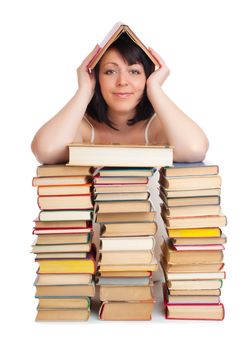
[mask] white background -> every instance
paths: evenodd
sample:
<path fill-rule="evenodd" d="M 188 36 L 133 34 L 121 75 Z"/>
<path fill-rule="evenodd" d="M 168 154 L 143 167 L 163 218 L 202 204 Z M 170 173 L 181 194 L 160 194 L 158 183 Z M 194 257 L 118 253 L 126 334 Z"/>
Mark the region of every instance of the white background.
<path fill-rule="evenodd" d="M 145 348 L 206 349 L 220 349 L 249 342 L 249 331 L 250 300 L 248 284 L 250 277 L 250 227 L 249 223 L 250 207 L 250 94 L 251 68 L 250 37 L 251 27 L 249 1 L 195 1 L 159 1 L 91 1 L 10 1 L 0 1 L 0 52 L 1 178 L 1 313 L 4 348 L 11 349 L 18 346 L 27 349 L 70 349 L 91 346 L 128 349 L 140 346 Z M 223 322 L 165 321 L 159 314 L 150 322 L 103 322 L 92 319 L 87 323 L 34 323 L 36 303 L 32 286 L 36 269 L 34 258 L 29 252 L 32 241 L 32 221 L 38 214 L 35 189 L 31 187 L 31 180 L 38 165 L 30 150 L 30 143 L 37 129 L 57 112 L 71 97 L 77 89 L 76 69 L 84 58 L 118 20 L 128 24 L 146 45 L 153 47 L 166 61 L 171 73 L 165 84 L 164 88 L 169 97 L 204 129 L 210 141 L 210 149 L 206 158 L 218 164 L 223 179 L 222 194 L 222 208 L 228 219 L 228 226 L 224 231 L 228 237 L 225 253 L 227 279 L 223 286 L 222 297 L 226 310 L 226 317 Z"/>

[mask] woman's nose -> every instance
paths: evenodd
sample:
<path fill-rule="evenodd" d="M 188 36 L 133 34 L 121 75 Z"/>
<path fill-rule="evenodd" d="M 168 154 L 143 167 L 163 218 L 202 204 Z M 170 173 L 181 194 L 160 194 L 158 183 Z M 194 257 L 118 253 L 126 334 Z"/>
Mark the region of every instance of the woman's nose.
<path fill-rule="evenodd" d="M 120 73 L 119 75 L 118 73 L 117 84 L 119 86 L 127 86 L 128 84 L 128 82 L 125 74 L 124 73 Z"/>

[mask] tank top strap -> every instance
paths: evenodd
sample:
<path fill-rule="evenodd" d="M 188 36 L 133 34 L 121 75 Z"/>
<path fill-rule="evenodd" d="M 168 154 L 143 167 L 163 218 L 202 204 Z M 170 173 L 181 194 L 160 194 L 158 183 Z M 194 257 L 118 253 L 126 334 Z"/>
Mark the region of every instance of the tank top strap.
<path fill-rule="evenodd" d="M 94 143 L 95 137 L 95 131 L 94 127 L 91 123 L 86 117 L 84 114 L 84 118 L 90 126 L 91 128 L 91 136 L 90 143 Z"/>
<path fill-rule="evenodd" d="M 155 118 L 156 114 L 155 112 L 154 114 L 149 120 L 146 126 L 145 131 L 145 143 L 148 144 L 149 144 L 149 143 L 148 133 L 149 127 L 153 119 Z"/>

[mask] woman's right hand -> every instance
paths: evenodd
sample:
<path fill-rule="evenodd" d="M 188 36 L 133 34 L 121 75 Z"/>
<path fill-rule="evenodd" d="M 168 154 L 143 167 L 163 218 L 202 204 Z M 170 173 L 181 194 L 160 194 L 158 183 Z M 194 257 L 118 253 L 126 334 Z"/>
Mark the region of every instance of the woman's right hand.
<path fill-rule="evenodd" d="M 78 82 L 78 90 L 88 95 L 89 99 L 89 101 L 92 99 L 94 92 L 96 82 L 94 72 L 90 73 L 88 70 L 87 65 L 96 54 L 100 48 L 97 44 L 94 49 L 91 52 L 84 60 L 78 68 L 77 70 Z"/>

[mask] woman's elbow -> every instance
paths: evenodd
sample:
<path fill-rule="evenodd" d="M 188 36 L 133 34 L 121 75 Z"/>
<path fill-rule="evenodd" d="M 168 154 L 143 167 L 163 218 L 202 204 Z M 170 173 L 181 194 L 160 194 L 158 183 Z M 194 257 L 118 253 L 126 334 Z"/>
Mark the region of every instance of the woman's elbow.
<path fill-rule="evenodd" d="M 209 141 L 206 139 L 203 143 L 197 144 L 193 144 L 188 147 L 187 147 L 181 152 L 175 152 L 175 149 L 174 152 L 174 161 L 179 162 L 202 162 L 206 157 L 207 152 L 209 147 Z"/>

